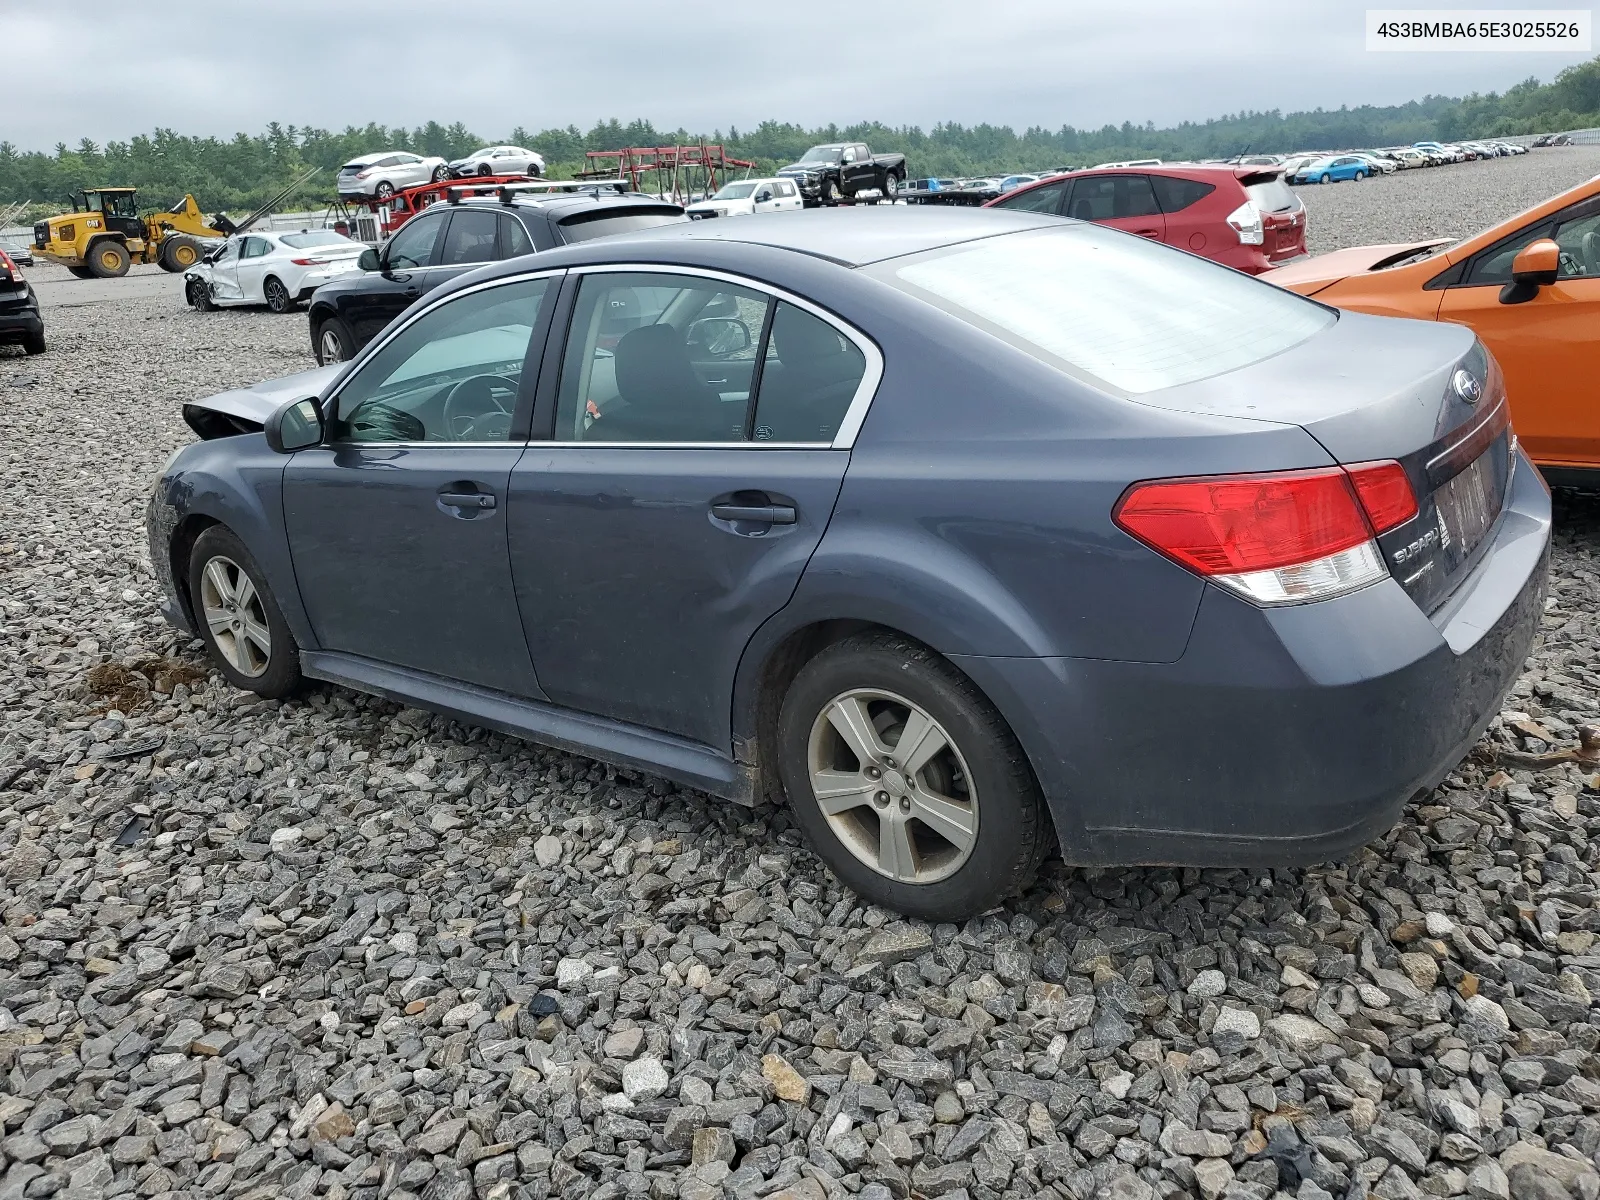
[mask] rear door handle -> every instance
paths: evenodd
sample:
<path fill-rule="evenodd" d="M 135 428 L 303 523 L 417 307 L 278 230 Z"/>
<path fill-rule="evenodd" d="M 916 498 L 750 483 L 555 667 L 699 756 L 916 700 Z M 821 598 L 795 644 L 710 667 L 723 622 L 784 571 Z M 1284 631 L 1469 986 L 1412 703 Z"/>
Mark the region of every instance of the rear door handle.
<path fill-rule="evenodd" d="M 797 520 L 797 513 L 794 507 L 786 505 L 754 505 L 714 504 L 711 508 L 711 514 L 718 519 L 731 522 L 744 522 L 768 524 L 794 524 Z"/>

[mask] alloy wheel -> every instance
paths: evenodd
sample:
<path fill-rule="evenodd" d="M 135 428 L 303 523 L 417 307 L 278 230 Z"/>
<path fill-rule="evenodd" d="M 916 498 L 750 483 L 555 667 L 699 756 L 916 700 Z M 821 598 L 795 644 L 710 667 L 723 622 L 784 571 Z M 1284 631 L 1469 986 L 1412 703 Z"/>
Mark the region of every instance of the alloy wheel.
<path fill-rule="evenodd" d="M 244 676 L 254 678 L 265 674 L 271 660 L 272 642 L 268 619 L 261 595 L 243 569 L 231 559 L 218 555 L 207 562 L 201 576 L 201 608 L 218 650 L 232 667 Z"/>
<path fill-rule="evenodd" d="M 320 332 L 319 343 L 322 364 L 336 363 L 344 360 L 342 343 L 336 332 L 330 328 L 325 328 Z"/>
<path fill-rule="evenodd" d="M 813 794 L 832 831 L 857 859 L 880 874 L 904 883 L 929 884 L 949 877 L 967 861 L 977 840 L 979 815 L 978 796 L 967 765 L 953 738 L 926 710 L 901 696 L 883 689 L 853 689 L 834 698 L 816 717 L 809 737 L 807 765 Z"/>

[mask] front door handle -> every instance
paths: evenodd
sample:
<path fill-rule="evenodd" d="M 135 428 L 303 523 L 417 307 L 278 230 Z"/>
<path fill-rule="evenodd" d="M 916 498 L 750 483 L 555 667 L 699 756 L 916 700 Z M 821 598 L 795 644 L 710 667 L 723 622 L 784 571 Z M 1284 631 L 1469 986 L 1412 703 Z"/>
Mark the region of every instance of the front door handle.
<path fill-rule="evenodd" d="M 797 520 L 797 513 L 794 507 L 786 505 L 746 505 L 719 503 L 711 507 L 711 514 L 718 519 L 731 522 L 745 522 L 767 524 L 794 524 Z"/>
<path fill-rule="evenodd" d="M 497 507 L 497 501 L 494 493 L 477 490 L 463 490 L 461 482 L 441 488 L 437 494 L 437 503 L 440 510 L 447 515 L 459 519 L 472 520 Z"/>

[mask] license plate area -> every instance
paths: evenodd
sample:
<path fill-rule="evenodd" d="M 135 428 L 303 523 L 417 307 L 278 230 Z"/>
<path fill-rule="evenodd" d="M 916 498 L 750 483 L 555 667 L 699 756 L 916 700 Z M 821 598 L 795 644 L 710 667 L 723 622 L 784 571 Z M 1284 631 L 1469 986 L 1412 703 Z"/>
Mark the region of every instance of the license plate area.
<path fill-rule="evenodd" d="M 1495 470 L 1497 442 L 1433 493 L 1442 550 L 1451 569 L 1470 558 L 1499 517 L 1504 495 L 1504 474 Z"/>

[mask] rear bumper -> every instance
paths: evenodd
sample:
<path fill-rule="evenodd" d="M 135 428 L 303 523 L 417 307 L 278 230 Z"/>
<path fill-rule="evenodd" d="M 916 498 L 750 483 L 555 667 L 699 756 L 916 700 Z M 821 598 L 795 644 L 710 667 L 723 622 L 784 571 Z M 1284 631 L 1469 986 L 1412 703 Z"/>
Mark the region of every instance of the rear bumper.
<path fill-rule="evenodd" d="M 44 328 L 42 318 L 36 302 L 31 299 L 25 305 L 0 309 L 0 342 L 19 341 L 42 334 Z"/>
<path fill-rule="evenodd" d="M 1519 455 L 1508 504 L 1481 563 L 1436 613 L 1424 614 L 1392 579 L 1329 602 L 1261 610 L 1216 588 L 1207 589 L 1185 655 L 1171 665 L 1068 659 L 953 658 L 1000 707 L 1025 747 L 1052 809 L 1066 861 L 1083 864 L 1290 865 L 1335 859 L 1388 830 L 1409 797 L 1440 782 L 1479 738 L 1522 669 L 1539 621 L 1550 540 L 1550 497 L 1530 463 Z"/>

